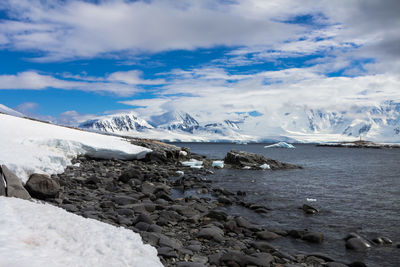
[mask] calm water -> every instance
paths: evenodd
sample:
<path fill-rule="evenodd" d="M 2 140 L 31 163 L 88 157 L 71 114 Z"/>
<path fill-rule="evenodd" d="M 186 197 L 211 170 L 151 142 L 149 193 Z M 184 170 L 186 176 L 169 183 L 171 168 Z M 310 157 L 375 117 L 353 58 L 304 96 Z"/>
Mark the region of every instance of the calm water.
<path fill-rule="evenodd" d="M 325 233 L 325 242 L 321 245 L 308 244 L 302 241 L 286 238 L 271 242 L 289 252 L 320 252 L 339 260 L 352 261 L 361 260 L 369 266 L 390 267 L 400 266 L 400 250 L 392 246 L 374 247 L 367 252 L 354 252 L 346 250 L 342 238 L 351 232 L 357 232 L 371 239 L 377 236 L 386 236 L 393 240 L 395 244 L 400 242 L 400 149 L 361 149 L 318 147 L 311 145 L 297 145 L 295 149 L 265 149 L 263 144 L 251 144 L 247 145 L 204 143 L 179 143 L 178 146 L 189 147 L 193 152 L 205 155 L 211 158 L 222 158 L 232 149 L 257 153 L 275 159 L 304 166 L 303 170 L 268 171 L 220 170 L 216 171 L 215 175 L 209 177 L 221 186 L 233 190 L 245 190 L 249 193 L 246 200 L 266 205 L 272 209 L 267 215 L 261 216 L 237 207 L 231 207 L 229 212 L 246 216 L 252 221 L 270 228 L 289 229 L 306 229 Z M 322 210 L 319 214 L 312 216 L 306 216 L 300 208 L 305 202 Z M 307 198 L 314 198 L 317 202 L 307 202 Z"/>

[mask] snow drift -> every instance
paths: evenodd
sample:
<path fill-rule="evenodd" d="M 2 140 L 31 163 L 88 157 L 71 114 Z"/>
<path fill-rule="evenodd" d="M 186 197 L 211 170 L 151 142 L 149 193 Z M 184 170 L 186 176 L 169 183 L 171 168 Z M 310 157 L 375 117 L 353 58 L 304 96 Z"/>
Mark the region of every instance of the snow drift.
<path fill-rule="evenodd" d="M 158 258 L 156 249 L 148 245 L 144 245 L 139 235 L 127 229 L 106 224 L 92 219 L 88 219 L 69 213 L 64 210 L 48 204 L 40 204 L 15 198 L 0 197 L 0 209 L 2 213 L 0 217 L 0 266 L 11 266 L 20 267 L 25 266 L 36 267 L 49 266 L 56 267 L 73 266 L 77 267 L 96 266 L 155 266 L 163 266 Z"/>
<path fill-rule="evenodd" d="M 66 166 L 71 165 L 71 159 L 81 154 L 86 154 L 96 158 L 139 159 L 144 157 L 150 150 L 146 148 L 133 145 L 121 138 L 112 136 L 108 136 L 54 125 L 37 121 L 0 114 L 0 164 L 4 164 L 21 179 L 25 182 L 31 173 L 46 173 L 51 174 L 63 172 Z"/>

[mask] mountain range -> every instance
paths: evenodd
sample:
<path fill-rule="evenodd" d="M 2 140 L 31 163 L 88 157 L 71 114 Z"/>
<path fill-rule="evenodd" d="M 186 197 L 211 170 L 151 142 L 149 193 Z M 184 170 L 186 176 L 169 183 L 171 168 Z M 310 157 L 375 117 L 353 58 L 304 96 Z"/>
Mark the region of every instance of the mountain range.
<path fill-rule="evenodd" d="M 222 114 L 213 114 L 191 113 L 178 110 L 166 112 L 158 115 L 142 116 L 134 112 L 125 112 L 104 116 L 94 117 L 84 121 L 77 121 L 69 125 L 92 131 L 103 132 L 111 134 L 158 139 L 166 141 L 205 142 L 273 142 L 278 141 L 305 142 L 353 141 L 360 138 L 377 142 L 400 142 L 400 102 L 394 101 L 386 101 L 379 104 L 367 106 L 355 106 L 339 108 L 311 108 L 307 106 L 293 105 L 288 105 L 272 111 L 258 112 L 238 112 Z M 3 105 L 0 105 L 0 112 L 18 116 L 24 115 Z"/>

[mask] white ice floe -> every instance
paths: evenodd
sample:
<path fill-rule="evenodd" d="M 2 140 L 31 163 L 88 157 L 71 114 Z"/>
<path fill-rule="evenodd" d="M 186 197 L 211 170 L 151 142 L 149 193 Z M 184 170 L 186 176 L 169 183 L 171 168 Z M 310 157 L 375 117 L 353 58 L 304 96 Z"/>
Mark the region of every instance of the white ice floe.
<path fill-rule="evenodd" d="M 187 152 L 182 150 L 179 152 L 180 157 L 181 156 L 186 157 L 187 156 Z"/>
<path fill-rule="evenodd" d="M 220 168 L 224 168 L 224 161 L 213 161 L 212 163 L 212 167 Z"/>
<path fill-rule="evenodd" d="M 184 172 L 182 171 L 176 171 L 176 175 L 177 174 L 179 178 L 184 176 Z"/>
<path fill-rule="evenodd" d="M 266 163 L 262 165 L 259 167 L 262 169 L 271 169 L 270 165 Z"/>
<path fill-rule="evenodd" d="M 305 199 L 309 202 L 315 202 L 318 200 L 314 198 L 307 198 Z"/>
<path fill-rule="evenodd" d="M 263 147 L 265 148 L 294 148 L 296 147 L 288 143 L 284 142 L 280 142 L 278 143 L 266 146 Z"/>
<path fill-rule="evenodd" d="M 121 138 L 93 133 L 75 129 L 58 126 L 50 124 L 12 116 L 0 114 L 0 164 L 4 164 L 21 179 L 25 182 L 31 173 L 46 173 L 51 174 L 63 172 L 66 166 L 71 164 L 71 159 L 80 154 L 86 154 L 93 157 L 100 158 L 134 159 L 139 158 L 143 158 L 150 150 L 146 148 L 133 145 Z"/>
<path fill-rule="evenodd" d="M 203 161 L 199 161 L 195 159 L 190 159 L 189 161 L 185 161 L 181 162 L 182 165 L 188 167 L 199 169 L 203 167 Z"/>
<path fill-rule="evenodd" d="M 41 204 L 15 198 L 0 197 L 0 208 L 1 212 L 0 221 L 0 266 L 28 267 L 40 267 L 44 266 L 59 267 L 71 266 L 78 267 L 95 266 L 104 267 L 113 266 L 117 267 L 134 266 L 162 266 L 157 256 L 157 250 L 149 245 L 144 245 L 139 234 L 127 229 L 106 224 L 92 219 L 88 219 L 69 213 L 64 210 L 48 204 Z"/>
<path fill-rule="evenodd" d="M 249 166 L 245 166 L 241 169 L 248 170 L 252 168 Z"/>

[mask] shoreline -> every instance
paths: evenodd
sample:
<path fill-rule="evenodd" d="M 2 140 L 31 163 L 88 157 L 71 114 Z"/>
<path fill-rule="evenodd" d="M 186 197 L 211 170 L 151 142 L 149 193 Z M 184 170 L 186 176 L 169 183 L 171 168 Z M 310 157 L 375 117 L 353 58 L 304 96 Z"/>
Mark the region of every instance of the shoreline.
<path fill-rule="evenodd" d="M 193 169 L 181 166 L 179 161 L 183 158 L 172 145 L 165 146 L 160 142 L 138 140 L 134 142 L 145 142 L 147 148 L 152 148 L 154 152 L 143 160 L 105 160 L 93 159 L 81 156 L 74 160 L 74 166 L 70 166 L 61 174 L 51 177 L 60 182 L 63 191 L 57 198 L 44 200 L 70 212 L 117 226 L 121 226 L 140 234 L 144 242 L 156 247 L 161 261 L 166 266 L 269 266 L 280 267 L 286 264 L 304 264 L 301 266 L 366 266 L 364 265 L 346 265 L 342 262 L 336 262 L 343 265 L 326 265 L 335 261 L 328 256 L 311 254 L 292 255 L 269 243 L 276 238 L 290 238 L 301 239 L 305 242 L 321 244 L 324 238 L 323 234 L 295 229 L 267 229 L 248 221 L 245 217 L 239 216 L 234 217 L 220 209 L 223 207 L 237 205 L 262 215 L 268 214 L 268 208 L 257 204 L 246 202 L 246 191 L 233 192 L 216 186 L 207 178 L 213 173 L 208 169 Z M 304 213 L 311 212 L 310 208 L 304 208 Z M 190 192 L 186 198 L 184 192 Z"/>

